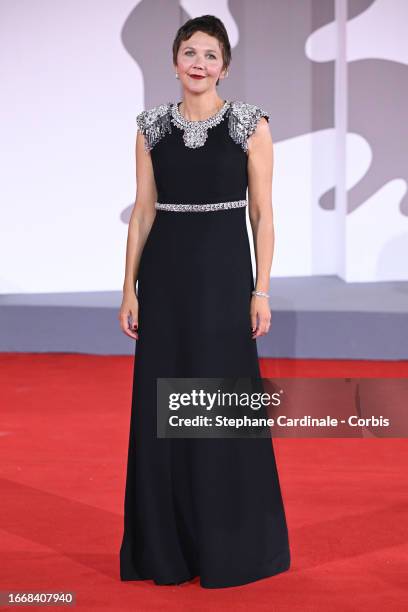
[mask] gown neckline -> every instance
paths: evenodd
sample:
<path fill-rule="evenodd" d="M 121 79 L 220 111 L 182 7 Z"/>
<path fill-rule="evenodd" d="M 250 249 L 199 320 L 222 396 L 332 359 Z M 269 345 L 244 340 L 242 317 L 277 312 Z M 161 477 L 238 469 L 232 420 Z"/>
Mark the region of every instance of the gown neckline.
<path fill-rule="evenodd" d="M 226 99 L 222 107 L 215 113 L 209 117 L 203 120 L 189 120 L 184 117 L 180 112 L 179 107 L 182 101 L 178 101 L 172 105 L 172 113 L 173 117 L 177 122 L 185 127 L 199 126 L 203 127 L 215 124 L 225 113 L 229 107 L 231 103 L 230 101 Z"/>

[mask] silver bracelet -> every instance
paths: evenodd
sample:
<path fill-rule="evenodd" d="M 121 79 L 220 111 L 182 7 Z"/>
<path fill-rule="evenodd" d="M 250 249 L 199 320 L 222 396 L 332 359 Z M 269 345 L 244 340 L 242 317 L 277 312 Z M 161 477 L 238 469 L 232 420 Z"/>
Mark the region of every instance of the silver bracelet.
<path fill-rule="evenodd" d="M 253 290 L 252 293 L 252 295 L 260 296 L 268 298 L 270 297 L 268 293 L 261 291 L 257 290 Z"/>

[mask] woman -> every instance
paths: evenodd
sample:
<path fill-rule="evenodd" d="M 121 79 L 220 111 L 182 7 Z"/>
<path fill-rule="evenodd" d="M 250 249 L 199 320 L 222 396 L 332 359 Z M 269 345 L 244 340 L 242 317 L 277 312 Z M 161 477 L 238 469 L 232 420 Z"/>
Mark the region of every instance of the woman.
<path fill-rule="evenodd" d="M 288 570 L 290 561 L 287 527 L 271 438 L 157 438 L 156 381 L 158 377 L 260 377 L 256 339 L 268 332 L 270 321 L 268 294 L 274 235 L 271 204 L 272 146 L 267 112 L 256 105 L 219 98 L 216 89 L 220 79 L 226 78 L 232 52 L 224 25 L 217 17 L 207 15 L 187 21 L 178 31 L 173 46 L 173 65 L 184 91 L 182 102 L 161 104 L 138 114 L 136 150 L 137 195 L 129 226 L 123 299 L 119 315 L 122 330 L 136 341 L 136 349 L 124 512 L 124 531 L 120 554 L 120 575 L 122 580 L 152 580 L 157 584 L 179 584 L 200 575 L 201 587 L 212 588 L 244 584 Z M 249 239 L 246 227 L 246 187 L 249 191 L 249 215 L 254 235 L 257 277 L 255 286 L 252 274 Z"/>

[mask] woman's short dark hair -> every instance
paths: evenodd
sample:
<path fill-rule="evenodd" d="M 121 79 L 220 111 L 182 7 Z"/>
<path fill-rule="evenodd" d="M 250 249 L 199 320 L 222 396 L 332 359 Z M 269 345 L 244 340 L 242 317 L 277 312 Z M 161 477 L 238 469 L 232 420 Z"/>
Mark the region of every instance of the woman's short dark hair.
<path fill-rule="evenodd" d="M 194 32 L 199 31 L 204 32 L 211 36 L 215 37 L 219 42 L 221 48 L 223 60 L 223 69 L 227 69 L 231 61 L 231 47 L 226 29 L 222 21 L 218 18 L 212 15 L 203 15 L 189 20 L 182 25 L 177 32 L 174 40 L 172 49 L 173 53 L 173 62 L 175 66 L 177 63 L 177 56 L 181 42 L 188 40 L 192 36 Z M 216 85 L 220 82 L 218 78 Z"/>

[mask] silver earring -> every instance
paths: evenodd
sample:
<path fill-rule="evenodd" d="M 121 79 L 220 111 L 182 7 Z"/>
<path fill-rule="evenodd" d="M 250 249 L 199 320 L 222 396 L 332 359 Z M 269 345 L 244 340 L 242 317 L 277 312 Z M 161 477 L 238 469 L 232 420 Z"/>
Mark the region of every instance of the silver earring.
<path fill-rule="evenodd" d="M 177 74 L 176 72 L 175 76 L 178 80 L 179 77 L 178 72 Z"/>

